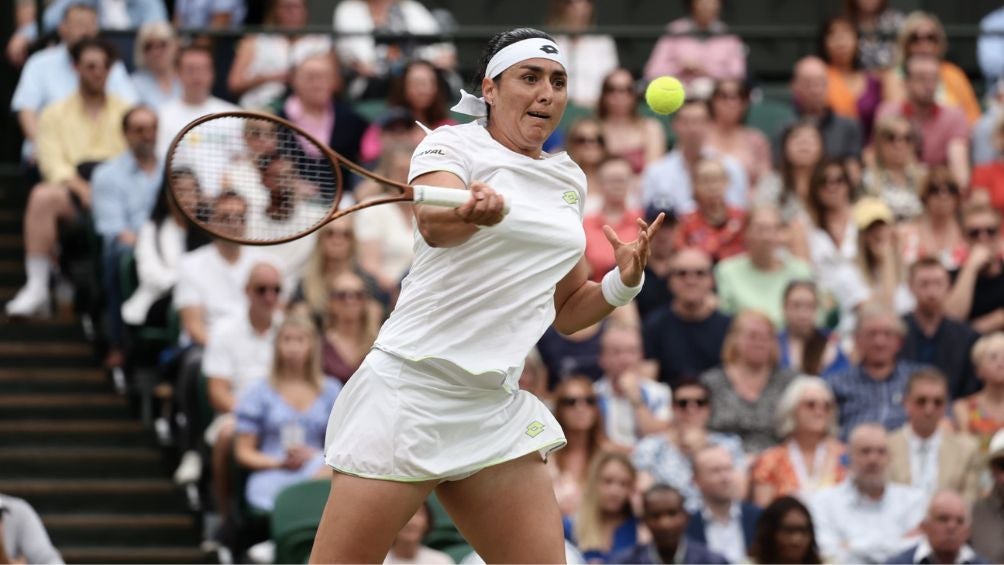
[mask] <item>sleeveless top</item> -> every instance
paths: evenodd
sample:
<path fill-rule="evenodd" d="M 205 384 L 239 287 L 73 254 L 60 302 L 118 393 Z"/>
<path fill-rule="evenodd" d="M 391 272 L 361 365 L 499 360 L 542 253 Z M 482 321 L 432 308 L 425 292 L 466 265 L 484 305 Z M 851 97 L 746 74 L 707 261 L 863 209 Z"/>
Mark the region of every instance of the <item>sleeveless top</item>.
<path fill-rule="evenodd" d="M 291 69 L 299 62 L 310 56 L 331 51 L 332 43 L 328 37 L 315 35 L 305 36 L 294 41 L 283 35 L 261 34 L 253 37 L 254 45 L 254 54 L 246 72 L 248 77 L 273 74 Z M 271 81 L 247 90 L 240 98 L 239 105 L 244 108 L 264 108 L 283 95 L 286 89 L 286 84 L 280 81 Z"/>
<path fill-rule="evenodd" d="M 1004 427 L 1004 421 L 994 420 L 984 413 L 980 407 L 978 401 L 977 396 L 973 395 L 966 399 L 966 407 L 968 415 L 968 432 L 973 435 L 980 441 L 981 453 L 986 454 L 989 449 L 989 445 L 992 438 L 996 432 Z"/>

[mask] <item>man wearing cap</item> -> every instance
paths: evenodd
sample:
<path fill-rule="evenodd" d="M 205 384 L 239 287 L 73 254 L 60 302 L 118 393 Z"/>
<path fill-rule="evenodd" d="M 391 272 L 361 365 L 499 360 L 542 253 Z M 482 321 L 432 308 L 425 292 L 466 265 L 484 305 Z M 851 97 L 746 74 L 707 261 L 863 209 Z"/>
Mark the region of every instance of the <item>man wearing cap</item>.
<path fill-rule="evenodd" d="M 969 246 L 969 254 L 961 269 L 955 274 L 953 287 L 945 306 L 946 313 L 955 319 L 968 320 L 973 329 L 982 334 L 1004 330 L 1004 259 L 1002 259 L 1000 229 L 1001 220 L 998 211 L 984 203 L 973 202 L 965 206 L 962 212 L 962 230 Z"/>
<path fill-rule="evenodd" d="M 971 542 L 974 549 L 992 563 L 1004 563 L 1004 428 L 993 436 L 989 448 L 988 461 L 993 484 L 990 494 L 975 503 L 972 513 L 973 517 L 973 523 L 971 535 Z"/>

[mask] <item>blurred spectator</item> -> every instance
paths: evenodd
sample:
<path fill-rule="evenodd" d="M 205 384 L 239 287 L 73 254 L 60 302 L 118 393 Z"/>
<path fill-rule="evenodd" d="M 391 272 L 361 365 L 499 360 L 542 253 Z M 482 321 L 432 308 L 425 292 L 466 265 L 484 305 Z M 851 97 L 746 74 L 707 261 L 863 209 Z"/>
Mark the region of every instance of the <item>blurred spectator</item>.
<path fill-rule="evenodd" d="M 16 113 L 25 142 L 22 151 L 22 158 L 30 163 L 34 157 L 30 144 L 34 142 L 40 126 L 39 121 L 42 111 L 51 104 L 64 100 L 78 90 L 79 81 L 77 67 L 71 55 L 71 49 L 80 42 L 98 36 L 98 19 L 94 9 L 85 5 L 74 5 L 65 11 L 58 28 L 59 43 L 34 54 L 29 58 L 22 71 L 11 100 L 11 110 Z M 124 64 L 112 57 L 110 70 L 105 81 L 106 91 L 127 104 L 134 103 L 137 98 Z"/>
<path fill-rule="evenodd" d="M 783 129 L 780 135 L 780 151 L 778 171 L 763 177 L 754 192 L 756 203 L 773 205 L 779 209 L 784 223 L 789 224 L 798 219 L 808 220 L 806 208 L 811 177 L 817 166 L 824 159 L 822 134 L 813 121 L 805 119 L 793 123 Z"/>
<path fill-rule="evenodd" d="M 944 373 L 948 380 L 949 399 L 957 399 L 975 392 L 979 387 L 969 353 L 980 336 L 967 325 L 946 317 L 945 305 L 951 286 L 950 276 L 946 268 L 936 258 L 928 256 L 911 265 L 909 272 L 910 290 L 916 300 L 916 309 L 904 317 L 907 330 L 900 358 L 936 367 Z"/>
<path fill-rule="evenodd" d="M 0 494 L 0 563 L 13 563 L 63 565 L 63 560 L 57 549 L 53 546 L 42 520 L 29 503 L 22 499 L 7 495 Z"/>
<path fill-rule="evenodd" d="M 661 309 L 670 305 L 672 298 L 669 282 L 672 257 L 676 250 L 675 241 L 676 237 L 675 233 L 678 228 L 678 221 L 672 210 L 664 210 L 656 206 L 648 206 L 645 212 L 645 221 L 650 224 L 657 218 L 660 212 L 665 214 L 662 226 L 650 239 L 650 256 L 645 269 L 645 276 L 641 292 L 637 295 L 634 302 L 640 318 L 644 320 L 650 313 Z"/>
<path fill-rule="evenodd" d="M 988 465 L 992 479 L 992 486 L 990 492 L 974 504 L 972 511 L 972 523 L 971 542 L 974 549 L 993 563 L 1004 563 L 1004 536 L 999 535 L 1004 529 L 1004 431 L 1000 431 L 994 435 L 989 447 L 988 460 Z"/>
<path fill-rule="evenodd" d="M 668 485 L 658 484 L 646 490 L 642 496 L 642 520 L 653 539 L 650 543 L 640 544 L 629 550 L 613 556 L 611 563 L 630 564 L 664 563 L 671 564 L 699 563 L 706 564 L 721 564 L 728 563 L 723 556 L 710 550 L 704 544 L 683 537 L 689 520 L 688 514 L 684 507 L 684 499 L 679 491 Z"/>
<path fill-rule="evenodd" d="M 823 562 L 819 554 L 811 513 L 807 507 L 797 498 L 790 496 L 781 496 L 765 508 L 757 521 L 755 538 L 748 552 L 750 562 L 756 564 L 819 564 Z"/>
<path fill-rule="evenodd" d="M 721 310 L 727 313 L 735 313 L 741 310 L 751 308 L 764 312 L 773 325 L 780 325 L 783 320 L 783 292 L 791 280 L 812 278 L 812 271 L 808 264 L 798 258 L 780 254 L 782 220 L 776 208 L 768 206 L 756 206 L 749 212 L 745 233 L 746 253 L 720 262 L 715 269 L 715 278 L 717 283 Z"/>
<path fill-rule="evenodd" d="M 895 221 L 891 211 L 883 201 L 872 197 L 864 197 L 855 204 L 853 213 L 858 232 L 856 258 L 859 275 L 870 290 L 871 300 L 880 302 L 901 314 L 905 314 L 914 308 L 915 302 L 906 283 L 906 275 L 894 227 Z"/>
<path fill-rule="evenodd" d="M 600 97 L 600 88 L 604 77 L 618 67 L 618 51 L 613 37 L 604 34 L 586 33 L 596 25 L 595 6 L 593 0 L 552 0 L 546 25 L 580 35 L 553 34 L 556 43 L 561 50 L 568 65 L 568 90 L 570 103 L 585 108 L 594 108 Z"/>
<path fill-rule="evenodd" d="M 728 204 L 725 199 L 725 191 L 729 181 L 728 173 L 721 161 L 714 158 L 701 158 L 696 164 L 692 174 L 694 197 L 697 209 L 682 217 L 677 231 L 678 247 L 695 246 L 709 253 L 715 262 L 744 252 L 743 230 L 745 223 L 745 212 Z"/>
<path fill-rule="evenodd" d="M 972 357 L 977 376 L 983 385 L 979 392 L 955 401 L 953 405 L 953 413 L 957 428 L 979 439 L 982 453 L 992 452 L 991 440 L 1004 426 L 1004 333 L 996 332 L 978 339 L 972 350 Z"/>
<path fill-rule="evenodd" d="M 583 225 L 586 237 L 586 246 L 584 256 L 590 268 L 592 279 L 598 282 L 610 270 L 616 266 L 614 251 L 608 240 L 604 230 L 604 226 L 610 226 L 618 237 L 626 242 L 636 238 L 639 229 L 638 220 L 642 218 L 642 211 L 634 207 L 629 194 L 637 179 L 628 161 L 620 157 L 608 157 L 599 165 L 597 173 L 598 186 L 602 199 L 600 210 L 584 216 Z"/>
<path fill-rule="evenodd" d="M 962 200 L 961 191 L 946 167 L 934 167 L 925 177 L 920 187 L 920 200 L 924 206 L 922 215 L 910 222 L 899 226 L 898 234 L 903 264 L 909 264 L 924 257 L 936 257 L 950 272 L 959 269 L 964 262 L 968 252 L 966 240 L 964 236 L 959 217 Z"/>
<path fill-rule="evenodd" d="M 568 127 L 566 137 L 566 147 L 569 157 L 582 169 L 586 176 L 587 194 L 584 209 L 585 214 L 594 213 L 602 207 L 602 196 L 599 183 L 599 165 L 605 161 L 607 156 L 601 123 L 593 118 L 579 118 Z"/>
<path fill-rule="evenodd" d="M 962 266 L 955 274 L 953 287 L 945 308 L 950 317 L 968 321 L 975 330 L 984 334 L 1004 329 L 1004 263 L 1000 230 L 1000 215 L 995 209 L 974 201 L 962 210 L 962 229 L 969 246 L 969 253 Z"/>
<path fill-rule="evenodd" d="M 247 12 L 247 0 L 174 0 L 174 26 L 179 29 L 204 28 L 237 28 L 243 23 Z"/>
<path fill-rule="evenodd" d="M 218 512 L 226 519 L 231 506 L 229 459 L 232 453 L 236 421 L 234 412 L 240 399 L 258 383 L 268 377 L 268 368 L 272 366 L 274 342 L 282 320 L 279 298 L 281 290 L 281 275 L 276 267 L 268 263 L 256 263 L 250 271 L 244 290 L 248 305 L 245 311 L 235 313 L 217 323 L 208 336 L 202 361 L 202 372 L 207 380 L 208 400 L 216 416 L 205 432 L 205 442 L 211 447 L 212 457 L 213 484 Z"/>
<path fill-rule="evenodd" d="M 212 89 L 214 81 L 214 61 L 212 51 L 205 47 L 190 45 L 179 49 L 176 61 L 177 74 L 182 86 L 182 93 L 181 97 L 163 103 L 158 110 L 158 132 L 157 143 L 158 155 L 165 157 L 172 140 L 188 123 L 207 114 L 235 110 L 239 108 L 228 102 L 212 96 Z M 215 196 L 218 179 L 210 178 L 214 175 L 219 175 L 221 171 L 205 172 L 196 167 L 203 189 L 211 196 Z"/>
<path fill-rule="evenodd" d="M 980 22 L 980 35 L 977 42 L 977 58 L 984 78 L 989 89 L 996 85 L 1004 76 L 1004 6 L 987 14 Z"/>
<path fill-rule="evenodd" d="M 612 441 L 621 445 L 633 447 L 638 440 L 648 435 L 668 428 L 672 413 L 670 404 L 672 396 L 668 385 L 646 379 L 640 366 L 643 362 L 641 336 L 636 328 L 630 326 L 608 325 L 602 334 L 599 362 L 605 374 L 594 385 L 607 436 Z"/>
<path fill-rule="evenodd" d="M 820 36 L 819 55 L 827 65 L 827 96 L 828 104 L 835 114 L 857 121 L 862 129 L 863 140 L 871 139 L 871 133 L 876 111 L 882 99 L 882 83 L 876 76 L 862 68 L 858 54 L 859 35 L 853 20 L 843 16 L 837 16 L 829 19 L 824 25 Z"/>
<path fill-rule="evenodd" d="M 276 33 L 251 34 L 241 39 L 236 48 L 236 53 L 227 78 L 228 91 L 239 98 L 239 106 L 253 110 L 265 107 L 285 93 L 291 68 L 310 55 L 329 53 L 332 48 L 331 39 L 325 35 L 288 35 L 282 32 L 302 29 L 308 22 L 308 11 L 307 0 L 270 0 L 266 5 L 264 28 L 275 28 Z"/>
<path fill-rule="evenodd" d="M 981 115 L 980 106 L 965 71 L 950 61 L 944 60 L 948 45 L 948 38 L 940 21 L 934 14 L 921 11 L 916 11 L 909 14 L 898 30 L 896 53 L 896 66 L 887 72 L 884 81 L 883 94 L 885 99 L 896 102 L 911 99 L 910 71 L 908 65 L 909 60 L 917 56 L 934 58 L 936 62 L 935 77 L 931 84 L 932 91 L 932 100 L 942 107 L 955 108 L 961 111 L 970 125 L 974 124 Z"/>
<path fill-rule="evenodd" d="M 878 424 L 866 423 L 855 427 L 849 440 L 850 464 L 850 475 L 842 484 L 819 491 L 809 499 L 809 504 L 815 524 L 816 535 L 824 562 L 843 563 L 881 563 L 905 547 L 915 538 L 916 528 L 923 518 L 925 494 L 911 486 L 888 482 L 886 474 L 890 457 L 886 431 Z"/>
<path fill-rule="evenodd" d="M 449 115 L 447 102 L 450 98 L 445 81 L 441 79 L 439 70 L 429 62 L 421 60 L 415 60 L 408 63 L 397 77 L 392 80 L 387 104 L 390 109 L 398 108 L 408 110 L 411 122 L 418 121 L 432 131 L 443 125 L 451 125 L 456 123 Z M 382 124 L 372 124 L 366 130 L 361 142 L 360 156 L 364 162 L 372 162 L 379 158 L 384 148 L 382 141 Z M 425 135 L 425 131 L 415 127 L 411 147 L 417 146 Z"/>
<path fill-rule="evenodd" d="M 150 215 L 163 179 L 163 162 L 156 156 L 157 114 L 149 107 L 137 106 L 125 113 L 121 126 L 128 148 L 126 152 L 95 167 L 92 178 L 93 198 L 93 217 L 96 231 L 103 237 L 103 250 L 104 300 L 107 306 L 109 350 L 105 360 L 106 367 L 117 367 L 123 364 L 123 326 L 120 312 L 123 299 L 120 285 L 119 266 L 122 256 L 134 248 L 139 230 Z"/>
<path fill-rule="evenodd" d="M 882 304 L 869 302 L 863 305 L 857 315 L 854 337 L 856 353 L 860 360 L 855 366 L 833 376 L 829 381 L 837 403 L 842 440 L 859 424 L 871 422 L 883 426 L 888 430 L 897 429 L 907 420 L 902 404 L 907 381 L 911 375 L 924 366 L 897 358 L 902 346 L 905 329 L 903 322 L 892 310 Z"/>
<path fill-rule="evenodd" d="M 121 313 L 123 321 L 127 324 L 137 326 L 147 324 L 162 326 L 166 323 L 170 306 L 171 292 L 178 279 L 180 258 L 187 251 L 193 250 L 199 242 L 199 232 L 189 227 L 189 222 L 180 209 L 196 210 L 201 199 L 201 193 L 195 176 L 175 170 L 172 174 L 173 191 L 165 183 L 161 183 L 152 212 L 138 232 L 134 249 L 138 286 L 122 305 Z"/>
<path fill-rule="evenodd" d="M 974 169 L 971 181 L 973 191 L 984 191 L 988 194 L 990 202 L 1000 213 L 1004 213 L 1004 118 L 997 122 L 993 137 L 993 142 L 996 149 L 996 156 L 994 160 L 979 166 Z"/>
<path fill-rule="evenodd" d="M 433 516 L 427 503 L 423 503 L 397 534 L 384 561 L 384 565 L 393 564 L 408 564 L 453 565 L 454 561 L 448 554 L 430 548 L 423 545 L 423 540 L 433 528 Z"/>
<path fill-rule="evenodd" d="M 329 278 L 329 294 L 324 319 L 321 355 L 323 373 L 345 383 L 359 367 L 375 340 L 381 321 L 381 309 L 367 292 L 364 280 L 353 272 L 344 272 Z"/>
<path fill-rule="evenodd" d="M 859 34 L 858 57 L 865 70 L 879 70 L 891 67 L 894 61 L 895 47 L 893 37 L 902 24 L 904 17 L 900 11 L 888 7 L 888 0 L 844 0 L 843 14 L 855 23 Z"/>
<path fill-rule="evenodd" d="M 1001 120 L 1004 120 L 1004 78 L 1000 78 L 995 84 L 988 86 L 987 97 L 987 110 L 976 124 L 972 128 L 971 143 L 973 165 L 978 166 L 990 163 L 998 159 L 999 153 L 1004 152 L 1004 148 L 998 145 L 997 137 Z"/>
<path fill-rule="evenodd" d="M 752 467 L 752 501 L 763 508 L 780 497 L 790 495 L 804 499 L 813 493 L 842 481 L 846 472 L 842 460 L 845 450 L 843 443 L 836 439 L 836 410 L 833 394 L 823 380 L 818 377 L 801 376 L 794 379 L 784 392 L 777 406 L 778 433 L 784 440 L 783 444 L 767 449 L 757 458 Z"/>
<path fill-rule="evenodd" d="M 959 186 L 969 186 L 969 151 L 968 147 L 969 129 L 965 116 L 959 109 L 943 105 L 936 100 L 936 93 L 939 82 L 938 60 L 934 55 L 918 54 L 910 57 L 903 62 L 905 88 L 905 99 L 893 99 L 883 103 L 879 110 L 878 120 L 891 115 L 904 117 L 912 123 L 915 131 L 919 131 L 922 141 L 920 154 L 922 162 L 931 167 L 938 165 L 947 165 Z"/>
<path fill-rule="evenodd" d="M 630 163 L 635 173 L 640 173 L 649 165 L 662 158 L 666 151 L 666 137 L 662 124 L 654 118 L 641 116 L 638 111 L 639 95 L 635 79 L 631 72 L 624 68 L 617 68 L 606 75 L 602 82 L 600 96 L 596 109 L 596 116 L 601 124 L 605 147 L 610 154 L 625 158 Z"/>
<path fill-rule="evenodd" d="M 698 378 L 701 373 L 720 363 L 722 346 L 731 320 L 717 309 L 713 290 L 712 265 L 710 257 L 702 250 L 694 248 L 685 248 L 676 252 L 671 258 L 669 276 L 673 298 L 671 303 L 651 312 L 644 320 L 643 333 L 646 357 L 659 362 L 659 377 L 662 382 L 675 386 L 683 380 Z"/>
<path fill-rule="evenodd" d="M 379 283 L 380 289 L 395 297 L 400 281 L 410 268 L 414 254 L 414 217 L 409 202 L 389 205 L 374 206 L 361 210 L 355 214 L 354 228 L 358 249 L 358 259 L 360 267 Z M 413 148 L 409 146 L 385 147 L 375 172 L 387 178 L 403 183 L 407 183 Z M 367 180 L 360 184 L 356 192 L 361 201 L 379 197 L 395 196 L 397 190 L 375 182 Z"/>
<path fill-rule="evenodd" d="M 329 414 L 342 385 L 324 377 L 320 369 L 318 335 L 309 319 L 293 317 L 282 323 L 275 338 L 273 362 L 267 378 L 251 387 L 239 401 L 236 407 L 237 422 L 234 454 L 238 464 L 251 473 L 247 480 L 245 496 L 250 507 L 263 512 L 270 511 L 279 492 L 290 485 L 313 478 L 330 478 L 331 472 L 325 464 L 323 455 L 324 437 Z"/>
<path fill-rule="evenodd" d="M 693 459 L 696 453 L 707 446 L 721 446 L 729 452 L 740 476 L 740 486 L 745 484 L 746 459 L 740 438 L 733 434 L 724 434 L 708 431 L 707 426 L 710 416 L 710 390 L 697 380 L 687 380 L 677 385 L 673 393 L 674 415 L 673 426 L 664 432 L 647 436 L 638 443 L 632 454 L 632 460 L 640 474 L 639 483 L 643 485 L 662 484 L 669 485 L 679 492 L 684 499 L 684 507 L 688 513 L 698 512 L 703 504 L 701 493 L 694 481 L 694 468 Z M 740 490 L 744 492 L 746 487 L 741 486 Z"/>
<path fill-rule="evenodd" d="M 553 481 L 555 494 L 562 514 L 567 517 L 575 514 L 579 508 L 591 461 L 597 459 L 600 452 L 609 447 L 592 382 L 586 377 L 574 376 L 561 381 L 554 390 L 555 416 L 566 437 L 567 443 L 564 448 L 555 452 L 549 457 L 548 464 Z"/>
<path fill-rule="evenodd" d="M 595 457 L 589 467 L 589 472 L 580 507 L 573 520 L 566 524 L 566 535 L 579 549 L 588 562 L 610 563 L 612 556 L 636 546 L 638 539 L 639 522 L 633 513 L 631 499 L 636 489 L 636 473 L 628 456 L 615 452 L 604 452 Z"/>
<path fill-rule="evenodd" d="M 291 94 L 281 103 L 278 115 L 300 127 L 333 150 L 352 161 L 358 161 L 360 157 L 360 144 L 368 123 L 338 96 L 341 91 L 341 80 L 338 60 L 333 54 L 308 56 L 293 67 L 291 81 Z M 333 177 L 318 176 L 317 171 L 326 171 L 330 169 L 327 158 L 314 145 L 299 141 L 291 155 L 301 171 L 313 171 L 312 175 L 321 186 L 334 186 Z M 345 189 L 351 189 L 358 177 L 345 178 Z M 343 168 L 343 174 L 348 175 L 348 171 Z M 338 128 L 334 127 L 337 120 Z"/>
<path fill-rule="evenodd" d="M 720 554 L 733 563 L 744 562 L 746 549 L 754 540 L 755 524 L 761 512 L 760 508 L 749 502 L 744 501 L 737 484 L 735 463 L 727 450 L 719 446 L 704 447 L 694 455 L 694 477 L 703 499 L 703 507 L 692 516 L 687 526 L 686 534 L 688 538 L 704 545 L 712 551 Z"/>
<path fill-rule="evenodd" d="M 820 305 L 819 293 L 816 283 L 810 280 L 795 280 L 790 282 L 785 290 L 783 301 L 784 317 L 784 328 L 778 335 L 780 351 L 779 366 L 804 374 L 826 378 L 849 367 L 850 361 L 842 349 L 837 334 L 817 326 L 817 315 Z"/>
<path fill-rule="evenodd" d="M 907 423 L 889 436 L 890 462 L 889 477 L 892 481 L 913 485 L 931 498 L 939 488 L 957 491 L 968 503 L 974 502 L 980 493 L 980 476 L 982 469 L 982 462 L 977 441 L 966 433 L 958 434 L 949 427 L 943 425 L 949 400 L 947 379 L 939 370 L 932 368 L 914 372 L 907 382 L 903 402 L 908 419 Z"/>
<path fill-rule="evenodd" d="M 746 75 L 745 47 L 740 38 L 728 32 L 727 26 L 720 19 L 722 0 L 686 0 L 688 16 L 670 22 L 666 27 L 667 36 L 662 37 L 656 44 L 645 66 L 645 76 L 649 81 L 664 74 L 678 77 L 690 91 L 705 99 L 712 89 L 712 81 L 722 79 L 740 79 Z"/>
<path fill-rule="evenodd" d="M 721 366 L 707 371 L 701 376 L 701 380 L 711 391 L 711 417 L 708 428 L 718 432 L 738 434 L 742 439 L 745 453 L 757 453 L 777 444 L 780 438 L 774 424 L 781 395 L 796 375 L 778 365 L 778 348 L 774 326 L 766 315 L 754 310 L 742 310 L 733 320 L 723 346 Z"/>
<path fill-rule="evenodd" d="M 53 269 L 52 258 L 58 257 L 58 232 L 60 222 L 77 220 L 91 208 L 92 196 L 90 177 L 96 164 L 119 154 L 127 148 L 122 129 L 123 118 L 129 107 L 127 102 L 112 94 L 106 94 L 106 84 L 115 58 L 111 47 L 101 40 L 85 38 L 75 43 L 71 51 L 75 69 L 80 75 L 79 88 L 67 98 L 49 106 L 42 112 L 37 125 L 37 152 L 43 182 L 31 188 L 24 214 L 24 227 L 26 284 L 6 306 L 7 316 L 32 316 L 45 310 L 49 303 L 49 278 Z"/>
<path fill-rule="evenodd" d="M 585 376 L 594 381 L 600 378 L 603 372 L 598 363 L 601 333 L 609 321 L 605 320 L 569 335 L 563 335 L 551 326 L 547 328 L 538 343 L 537 347 L 548 370 L 549 378 L 549 387 L 553 388 L 558 383 L 572 375 Z"/>
<path fill-rule="evenodd" d="M 925 168 L 917 162 L 918 150 L 921 144 L 910 122 L 902 116 L 888 115 L 876 122 L 874 144 L 875 156 L 873 165 L 866 167 L 862 177 L 862 183 L 865 193 L 882 199 L 889 207 L 898 221 L 911 220 L 923 213 L 922 203 L 919 196 Z"/>
<path fill-rule="evenodd" d="M 824 155 L 834 159 L 849 161 L 861 154 L 863 140 L 861 128 L 856 121 L 836 114 L 829 101 L 828 70 L 825 62 L 817 56 L 807 56 L 798 60 L 794 66 L 791 87 L 793 102 L 793 108 L 798 120 L 807 119 L 815 123 L 822 135 Z M 779 143 L 774 149 L 779 154 L 782 148 Z"/>
<path fill-rule="evenodd" d="M 706 101 L 688 100 L 674 115 L 672 125 L 676 138 L 674 149 L 646 167 L 642 183 L 643 199 L 647 205 L 655 204 L 662 208 L 671 208 L 678 217 L 691 212 L 696 208 L 693 194 L 691 173 L 702 158 L 719 157 L 730 178 L 725 193 L 726 202 L 735 207 L 746 209 L 748 186 L 745 173 L 740 163 L 731 157 L 719 155 L 706 144 L 710 130 L 709 107 Z"/>
<path fill-rule="evenodd" d="M 413 59 L 423 59 L 431 62 L 438 68 L 451 71 L 456 65 L 456 50 L 450 42 L 427 44 L 421 41 L 407 40 L 393 43 L 377 42 L 371 33 L 437 35 L 443 31 L 434 16 L 420 2 L 413 0 L 341 0 L 334 9 L 333 25 L 336 35 L 346 34 L 336 41 L 336 47 L 340 58 L 356 77 L 349 89 L 349 95 L 353 98 L 373 98 L 386 96 L 389 77 L 400 72 L 406 63 Z"/>
<path fill-rule="evenodd" d="M 712 120 L 707 139 L 708 146 L 739 161 L 746 170 L 749 186 L 754 186 L 771 171 L 771 147 L 767 138 L 760 130 L 744 125 L 751 102 L 751 95 L 748 83 L 740 79 L 724 79 L 716 82 L 710 97 L 709 109 Z"/>
<path fill-rule="evenodd" d="M 143 25 L 137 32 L 133 57 L 133 63 L 136 69 L 131 76 L 140 103 L 157 110 L 166 102 L 176 100 L 182 97 L 183 89 L 175 68 L 175 60 L 178 47 L 178 41 L 173 27 L 165 22 L 154 22 Z"/>
<path fill-rule="evenodd" d="M 951 490 L 943 490 L 934 495 L 928 506 L 927 513 L 920 525 L 920 531 L 924 534 L 919 544 L 889 558 L 885 563 L 894 564 L 943 563 L 968 564 L 982 564 L 987 562 L 966 543 L 969 538 L 971 527 L 971 519 L 967 502 L 955 492 Z"/>

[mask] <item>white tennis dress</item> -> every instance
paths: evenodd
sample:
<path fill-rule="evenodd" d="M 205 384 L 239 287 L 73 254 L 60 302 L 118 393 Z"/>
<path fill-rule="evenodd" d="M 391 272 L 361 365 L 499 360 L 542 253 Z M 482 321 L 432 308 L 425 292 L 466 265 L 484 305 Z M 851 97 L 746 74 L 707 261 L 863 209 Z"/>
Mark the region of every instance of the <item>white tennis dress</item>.
<path fill-rule="evenodd" d="M 395 310 L 382 328 L 373 349 L 337 399 L 326 430 L 326 462 L 337 471 L 357 476 L 401 481 L 458 480 L 484 468 L 537 451 L 543 456 L 566 443 L 562 430 L 548 409 L 534 396 L 517 388 L 525 356 L 555 318 L 553 295 L 557 283 L 577 264 L 586 246 L 581 217 L 586 193 L 586 175 L 564 152 L 536 159 L 508 150 L 490 136 L 481 121 L 439 128 L 425 138 L 413 155 L 409 179 L 437 170 L 453 173 L 466 183 L 481 180 L 505 197 L 512 210 L 499 225 L 480 229 L 464 244 L 450 248 L 431 248 L 416 230 L 415 257 Z"/>

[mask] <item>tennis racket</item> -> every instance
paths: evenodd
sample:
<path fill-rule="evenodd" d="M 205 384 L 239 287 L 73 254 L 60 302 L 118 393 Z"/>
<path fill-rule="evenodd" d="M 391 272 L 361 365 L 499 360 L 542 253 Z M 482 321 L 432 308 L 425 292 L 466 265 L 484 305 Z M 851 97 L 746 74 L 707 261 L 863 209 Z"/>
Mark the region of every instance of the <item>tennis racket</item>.
<path fill-rule="evenodd" d="M 284 243 L 302 237 L 343 216 L 371 206 L 401 202 L 456 208 L 467 202 L 471 196 L 468 190 L 401 183 L 371 172 L 342 156 L 299 127 L 277 116 L 254 112 L 234 111 L 207 115 L 194 120 L 182 129 L 169 146 L 165 168 L 171 195 L 183 214 L 199 228 L 218 238 L 249 245 L 267 245 Z M 338 209 L 342 198 L 345 169 L 396 190 L 396 195 L 367 200 L 344 209 Z M 214 206 L 222 194 L 244 201 L 245 205 Z"/>

